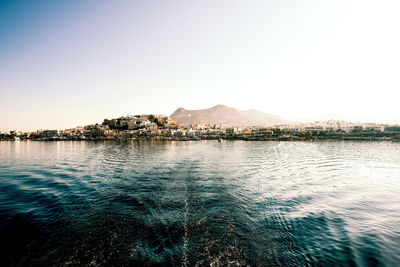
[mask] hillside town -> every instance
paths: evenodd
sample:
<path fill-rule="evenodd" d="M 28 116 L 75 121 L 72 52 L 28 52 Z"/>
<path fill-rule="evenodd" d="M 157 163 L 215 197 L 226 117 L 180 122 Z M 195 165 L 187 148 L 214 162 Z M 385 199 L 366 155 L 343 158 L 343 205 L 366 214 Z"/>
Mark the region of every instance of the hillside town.
<path fill-rule="evenodd" d="M 354 123 L 336 120 L 318 121 L 313 123 L 299 124 L 276 125 L 269 127 L 256 126 L 250 127 L 246 127 L 210 124 L 206 125 L 199 125 L 179 124 L 168 116 L 154 115 L 140 115 L 121 117 L 113 119 L 104 119 L 103 123 L 80 126 L 74 128 L 62 130 L 38 130 L 34 132 L 21 132 L 16 130 L 8 132 L 0 132 L 0 140 L 40 140 L 44 141 L 51 140 L 173 140 L 177 141 L 220 140 L 247 140 L 251 141 L 264 140 L 299 140 L 389 140 L 396 141 L 400 140 L 400 125 L 387 125 L 371 123 Z"/>

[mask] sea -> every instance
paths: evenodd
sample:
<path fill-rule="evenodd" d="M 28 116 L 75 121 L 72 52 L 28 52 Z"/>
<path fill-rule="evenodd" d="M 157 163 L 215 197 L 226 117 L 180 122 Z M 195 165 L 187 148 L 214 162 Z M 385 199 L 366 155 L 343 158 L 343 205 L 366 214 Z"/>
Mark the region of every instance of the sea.
<path fill-rule="evenodd" d="M 321 142 L 236 141 L 164 141 L 0 141 L 0 266 L 400 266 L 400 143 L 386 142 L 325 141 Z"/>

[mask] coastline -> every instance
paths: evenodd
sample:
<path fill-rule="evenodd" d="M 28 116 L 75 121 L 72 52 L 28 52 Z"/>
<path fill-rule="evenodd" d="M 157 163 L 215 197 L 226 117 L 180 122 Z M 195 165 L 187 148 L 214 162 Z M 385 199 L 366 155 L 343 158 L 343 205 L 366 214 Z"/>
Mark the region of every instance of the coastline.
<path fill-rule="evenodd" d="M 92 142 L 103 141 L 176 141 L 181 142 L 196 141 L 194 142 L 203 141 L 218 141 L 219 139 L 225 141 L 246 141 L 250 142 L 253 141 L 257 142 L 268 141 L 283 141 L 316 142 L 322 142 L 345 141 L 351 141 L 380 142 L 385 141 L 396 142 L 400 142 L 399 138 L 387 137 L 357 137 L 331 138 L 300 138 L 296 136 L 289 137 L 285 135 L 284 137 L 264 138 L 226 138 L 222 137 L 212 138 L 195 138 L 197 139 L 189 138 L 169 138 L 171 137 L 163 138 L 156 137 L 144 138 L 87 138 L 83 139 L 75 138 L 37 138 L 33 139 L 29 138 L 23 138 L 19 140 L 9 139 L 0 139 L 0 141 L 11 141 L 15 142 L 28 141 L 42 141 L 46 142 L 57 141 L 88 141 Z"/>

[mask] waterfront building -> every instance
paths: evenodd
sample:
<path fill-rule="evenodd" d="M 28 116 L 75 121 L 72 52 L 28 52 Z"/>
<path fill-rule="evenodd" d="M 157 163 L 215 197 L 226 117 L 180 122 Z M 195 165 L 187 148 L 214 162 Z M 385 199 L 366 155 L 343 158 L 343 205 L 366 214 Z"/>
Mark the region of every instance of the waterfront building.
<path fill-rule="evenodd" d="M 384 126 L 380 125 L 367 124 L 366 126 L 365 124 L 365 130 L 369 131 L 384 132 L 385 128 Z"/>
<path fill-rule="evenodd" d="M 44 130 L 41 134 L 42 137 L 47 138 L 57 137 L 59 135 L 59 131 L 57 130 Z"/>

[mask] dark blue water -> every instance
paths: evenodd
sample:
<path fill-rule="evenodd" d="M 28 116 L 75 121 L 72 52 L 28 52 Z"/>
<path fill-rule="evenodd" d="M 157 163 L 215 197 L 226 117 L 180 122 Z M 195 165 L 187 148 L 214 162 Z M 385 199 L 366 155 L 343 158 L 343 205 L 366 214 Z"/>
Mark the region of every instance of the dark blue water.
<path fill-rule="evenodd" d="M 213 266 L 239 265 L 262 266 L 305 266 L 309 265 L 356 266 L 398 266 L 400 259 L 400 143 L 382 142 L 230 142 L 203 141 L 193 142 L 0 142 L 0 265 L 41 266 L 53 265 L 118 266 L 138 265 Z"/>

